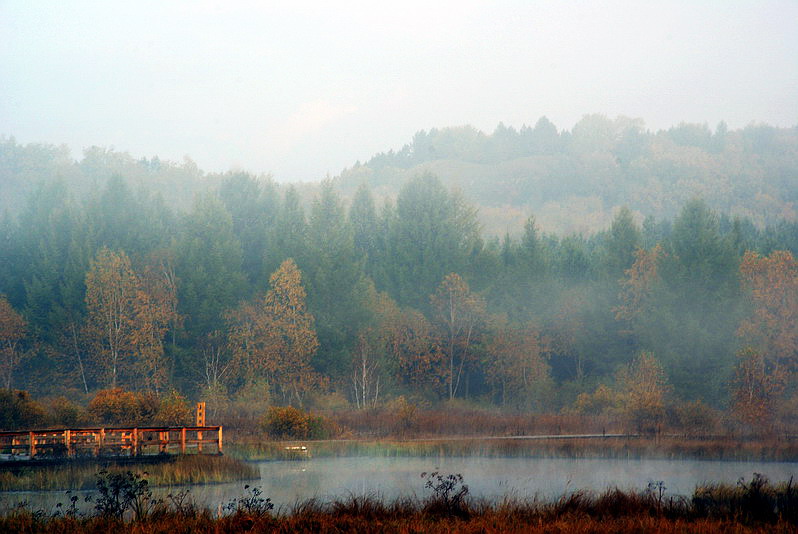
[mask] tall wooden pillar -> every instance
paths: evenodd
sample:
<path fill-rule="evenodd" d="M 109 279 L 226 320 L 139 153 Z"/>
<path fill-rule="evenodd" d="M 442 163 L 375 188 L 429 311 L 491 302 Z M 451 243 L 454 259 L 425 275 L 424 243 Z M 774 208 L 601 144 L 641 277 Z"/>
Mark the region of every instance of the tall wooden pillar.
<path fill-rule="evenodd" d="M 218 453 L 221 454 L 223 453 L 223 439 L 222 426 L 219 426 L 218 431 Z"/>
<path fill-rule="evenodd" d="M 182 428 L 181 429 L 181 454 L 185 454 L 186 452 L 186 428 L 184 427 Z"/>
<path fill-rule="evenodd" d="M 33 431 L 29 432 L 29 454 L 31 458 L 34 458 L 36 454 L 36 448 L 35 435 Z"/>
<path fill-rule="evenodd" d="M 196 408 L 196 426 L 200 427 L 206 425 L 206 402 L 198 402 Z"/>
<path fill-rule="evenodd" d="M 133 456 L 137 456 L 138 452 L 138 429 L 134 428 L 132 432 L 132 454 Z"/>
<path fill-rule="evenodd" d="M 68 428 L 64 432 L 64 444 L 66 448 L 66 454 L 68 458 L 73 456 L 72 444 L 71 439 L 71 432 Z"/>

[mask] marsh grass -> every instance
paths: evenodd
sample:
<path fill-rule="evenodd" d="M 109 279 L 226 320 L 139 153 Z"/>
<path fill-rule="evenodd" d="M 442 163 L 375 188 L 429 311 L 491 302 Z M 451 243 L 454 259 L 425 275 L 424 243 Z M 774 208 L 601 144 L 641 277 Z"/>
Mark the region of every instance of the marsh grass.
<path fill-rule="evenodd" d="M 148 514 L 137 519 L 132 515 L 126 520 L 99 514 L 86 516 L 61 514 L 51 515 L 22 508 L 12 510 L 0 518 L 0 532 L 60 532 L 65 534 L 88 532 L 135 532 L 141 534 L 187 532 L 211 533 L 230 532 L 597 532 L 701 532 L 710 534 L 730 532 L 795 532 L 798 527 L 798 493 L 792 481 L 775 484 L 756 474 L 750 482 L 742 481 L 736 485 L 711 485 L 697 489 L 692 497 L 670 497 L 655 485 L 642 492 L 632 492 L 613 489 L 600 493 L 581 491 L 572 492 L 553 502 L 508 500 L 497 503 L 474 499 L 463 493 L 456 507 L 441 506 L 441 499 L 460 494 L 462 479 L 443 477 L 442 481 L 453 480 L 454 484 L 441 486 L 437 477 L 432 477 L 431 492 L 426 499 L 404 498 L 386 502 L 376 496 L 351 496 L 330 502 L 311 499 L 277 511 L 265 506 L 258 493 L 244 494 L 244 499 L 255 497 L 255 506 L 231 506 L 225 515 L 216 516 L 207 510 L 163 501 Z"/>
<path fill-rule="evenodd" d="M 293 445 L 306 445 L 312 458 L 361 456 L 382 457 L 512 457 L 585 459 L 592 458 L 615 459 L 683 459 L 749 461 L 798 461 L 798 440 L 766 440 L 760 441 L 719 438 L 704 439 L 683 437 L 667 437 L 653 438 L 639 437 L 637 438 L 557 439 L 535 440 L 500 438 L 492 439 L 476 438 L 472 439 L 346 440 L 275 442 L 246 439 L 228 445 L 228 453 L 240 458 L 252 460 L 300 460 L 306 457 L 284 449 Z"/>
<path fill-rule="evenodd" d="M 58 465 L 22 467 L 18 469 L 0 472 L 0 491 L 71 490 L 79 490 L 94 489 L 96 481 L 96 474 L 100 466 L 110 473 L 122 473 L 132 469 L 139 472 L 147 472 L 149 484 L 153 486 L 171 486 L 187 484 L 218 483 L 259 478 L 258 469 L 238 459 L 227 456 L 207 455 L 183 455 L 171 457 L 165 460 L 158 458 L 151 463 L 138 463 L 134 465 L 90 462 L 69 462 Z"/>

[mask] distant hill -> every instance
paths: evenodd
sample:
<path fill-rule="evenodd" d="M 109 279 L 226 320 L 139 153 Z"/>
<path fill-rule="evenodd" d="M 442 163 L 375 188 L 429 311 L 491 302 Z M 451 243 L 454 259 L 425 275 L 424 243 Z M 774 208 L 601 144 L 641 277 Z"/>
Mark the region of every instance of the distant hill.
<path fill-rule="evenodd" d="M 478 208 L 487 234 L 519 233 L 527 216 L 534 214 L 542 229 L 564 233 L 589 233 L 608 226 L 614 211 L 624 204 L 642 216 L 671 219 L 689 198 L 702 197 L 709 205 L 728 214 L 747 217 L 759 225 L 798 218 L 798 128 L 780 128 L 753 124 L 739 130 L 728 130 L 723 122 L 713 131 L 706 125 L 681 124 L 668 130 L 650 132 L 644 128 L 642 120 L 622 117 L 612 120 L 599 114 L 584 117 L 571 131 L 560 131 L 544 117 L 533 127 L 511 128 L 500 124 L 490 136 L 469 126 L 421 131 L 398 152 L 388 151 L 343 171 L 336 182 L 346 196 L 361 183 L 368 183 L 379 197 L 394 197 L 405 180 L 424 172 L 436 173 L 447 186 L 459 188 Z"/>
<path fill-rule="evenodd" d="M 340 173 L 334 180 L 344 198 L 350 198 L 361 183 L 369 184 L 377 198 L 394 198 L 407 179 L 426 172 L 434 173 L 449 187 L 458 188 L 477 208 L 486 235 L 519 234 L 527 217 L 534 215 L 541 229 L 561 234 L 578 233 L 589 234 L 607 227 L 618 207 L 626 205 L 640 217 L 672 218 L 689 199 L 700 196 L 712 207 L 730 215 L 747 217 L 760 227 L 778 220 L 798 221 L 798 127 L 779 128 L 757 123 L 738 130 L 728 130 L 723 122 L 712 131 L 706 124 L 684 124 L 656 132 L 647 131 L 642 120 L 589 114 L 569 131 L 559 129 L 544 117 L 533 126 L 516 129 L 500 124 L 491 135 L 467 126 L 420 131 L 400 150 L 381 153 Z M 43 181 L 64 180 L 71 194 L 84 199 L 100 189 L 112 175 L 122 176 L 133 189 L 156 195 L 173 208 L 187 209 L 196 193 L 217 188 L 226 175 L 202 172 L 188 157 L 181 163 L 134 157 L 126 153 L 98 147 L 87 148 L 81 160 L 74 160 L 66 147 L 44 144 L 19 145 L 13 138 L 0 138 L 0 211 L 18 212 L 28 195 Z M 318 183 L 297 184 L 300 197 L 308 204 L 317 191 Z"/>

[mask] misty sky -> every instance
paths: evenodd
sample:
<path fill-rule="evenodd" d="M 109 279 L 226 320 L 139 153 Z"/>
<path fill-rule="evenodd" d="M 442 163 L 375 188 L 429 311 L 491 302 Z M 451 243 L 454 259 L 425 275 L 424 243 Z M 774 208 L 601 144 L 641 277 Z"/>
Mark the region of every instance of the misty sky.
<path fill-rule="evenodd" d="M 272 173 L 278 181 L 317 180 L 383 150 L 400 148 L 420 129 L 469 124 L 491 133 L 499 121 L 519 128 L 546 114 L 559 128 L 569 129 L 587 112 L 642 117 L 650 129 L 666 128 L 681 121 L 708 123 L 712 128 L 723 119 L 734 129 L 755 121 L 780 126 L 798 125 L 798 1 L 573 2 L 551 1 L 352 2 L 80 1 L 0 0 L 0 135 L 15 137 L 18 142 L 67 143 L 76 158 L 91 144 L 178 161 L 188 154 L 204 170 L 219 171 L 235 168 Z"/>

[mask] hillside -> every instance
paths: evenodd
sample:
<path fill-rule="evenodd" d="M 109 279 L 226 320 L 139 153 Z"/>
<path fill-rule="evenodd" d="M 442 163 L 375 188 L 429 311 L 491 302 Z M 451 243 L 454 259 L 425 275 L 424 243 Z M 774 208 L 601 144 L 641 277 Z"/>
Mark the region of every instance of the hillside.
<path fill-rule="evenodd" d="M 752 124 L 740 130 L 728 130 L 723 122 L 713 132 L 707 125 L 685 124 L 653 133 L 644 129 L 642 120 L 589 115 L 568 131 L 560 131 L 544 117 L 533 127 L 509 128 L 500 124 L 490 136 L 469 126 L 421 131 L 399 151 L 378 154 L 364 164 L 357 164 L 341 173 L 337 180 L 343 194 L 349 196 L 360 183 L 368 183 L 379 197 L 393 197 L 408 179 L 428 171 L 438 176 L 447 186 L 457 188 L 480 207 L 481 220 L 487 234 L 519 233 L 527 216 L 534 214 L 542 229 L 559 233 L 589 233 L 608 226 L 619 206 L 626 205 L 643 217 L 672 218 L 686 201 L 701 196 L 711 207 L 733 216 L 749 218 L 761 227 L 782 220 L 795 221 L 798 216 L 795 203 L 798 198 L 798 130 Z"/>

